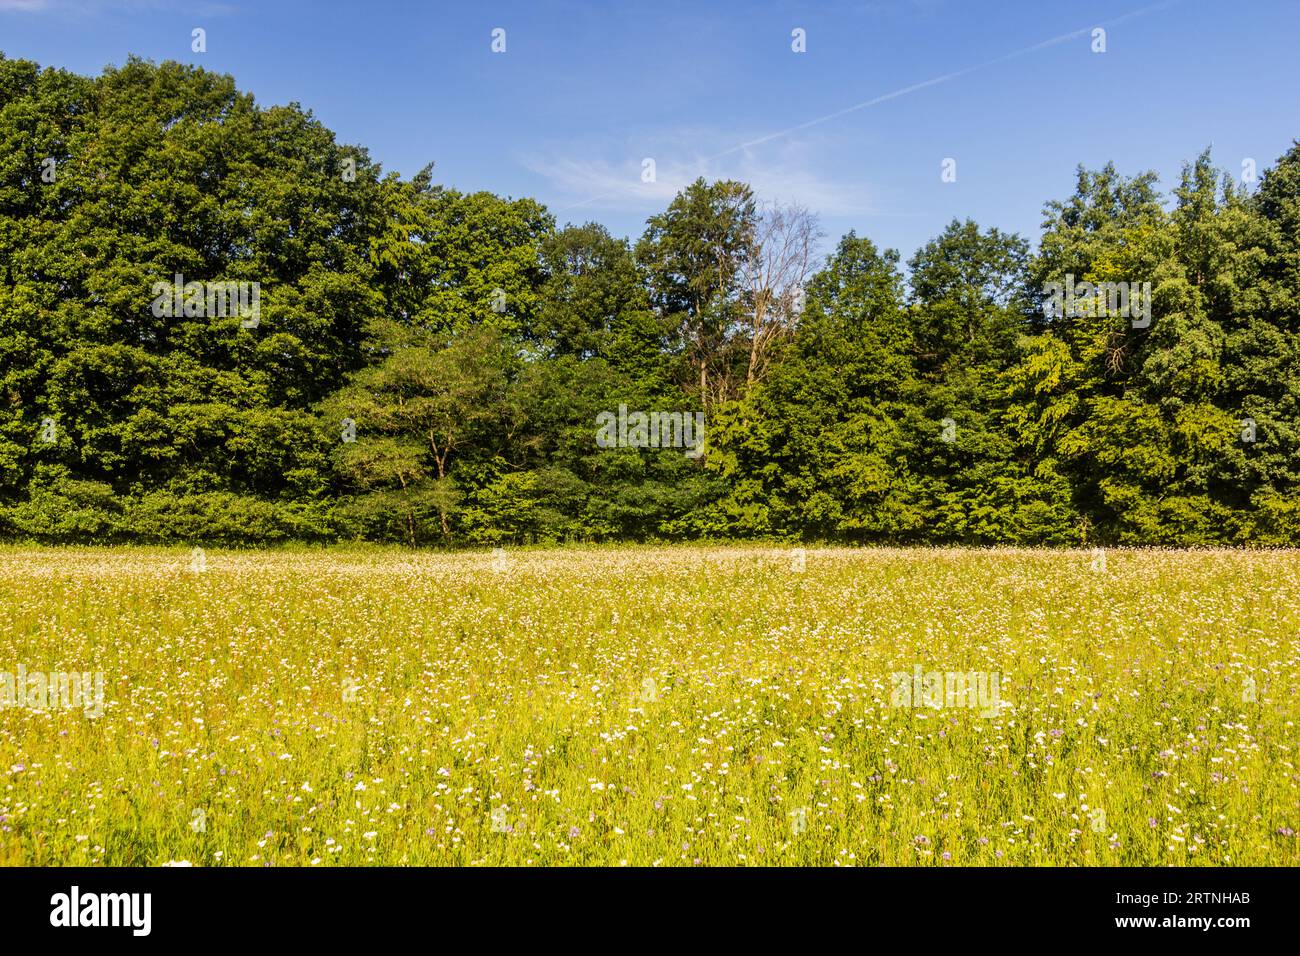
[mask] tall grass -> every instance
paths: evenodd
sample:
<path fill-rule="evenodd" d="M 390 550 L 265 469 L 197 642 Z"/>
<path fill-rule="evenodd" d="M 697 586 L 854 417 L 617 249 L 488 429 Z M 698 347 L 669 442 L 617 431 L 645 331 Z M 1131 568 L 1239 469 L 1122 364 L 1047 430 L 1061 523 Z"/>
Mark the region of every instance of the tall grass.
<path fill-rule="evenodd" d="M 1002 550 L 808 550 L 802 568 L 795 552 L 770 548 L 631 548 L 436 555 L 377 549 L 207 553 L 199 571 L 187 549 L 0 549 L 0 670 L 103 672 L 104 713 L 13 705 L 0 710 L 0 864 L 221 865 L 493 864 L 708 865 L 1020 865 L 1299 864 L 1300 774 L 1296 767 L 1297 669 L 1300 652 L 1300 557 L 1296 552 L 1110 551 L 1103 570 L 1089 552 Z M 998 675 L 1000 708 L 900 706 L 891 674 L 924 670 Z"/>

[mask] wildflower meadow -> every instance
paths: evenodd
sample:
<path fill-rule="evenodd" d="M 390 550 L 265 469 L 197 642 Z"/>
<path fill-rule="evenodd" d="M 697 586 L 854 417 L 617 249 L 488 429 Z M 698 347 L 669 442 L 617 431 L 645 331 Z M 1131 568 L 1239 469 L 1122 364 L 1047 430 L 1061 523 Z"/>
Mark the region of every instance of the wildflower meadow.
<path fill-rule="evenodd" d="M 931 549 L 637 546 L 432 553 L 373 547 L 238 551 L 149 548 L 7 548 L 0 561 L 0 864 L 128 866 L 547 865 L 655 866 L 1300 865 L 1300 779 L 1296 761 L 1300 643 L 1300 559 L 1295 551 Z"/>

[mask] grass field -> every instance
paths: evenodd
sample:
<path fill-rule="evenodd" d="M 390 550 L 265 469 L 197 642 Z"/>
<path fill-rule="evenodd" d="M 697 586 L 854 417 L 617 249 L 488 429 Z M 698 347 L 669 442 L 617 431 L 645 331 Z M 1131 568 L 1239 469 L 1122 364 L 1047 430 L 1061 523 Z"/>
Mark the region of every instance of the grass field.
<path fill-rule="evenodd" d="M 1300 555 L 1295 552 L 1076 551 L 709 548 L 624 548 L 441 555 L 382 549 L 207 553 L 199 564 L 183 549 L 0 549 L 0 670 L 9 672 L 0 719 L 0 864 L 354 865 L 358 864 L 905 865 L 1300 864 L 1300 771 L 1296 766 L 1300 632 Z M 40 706 L 18 683 L 36 673 L 102 672 L 102 706 Z M 933 694 L 923 674 L 975 673 L 980 695 Z"/>

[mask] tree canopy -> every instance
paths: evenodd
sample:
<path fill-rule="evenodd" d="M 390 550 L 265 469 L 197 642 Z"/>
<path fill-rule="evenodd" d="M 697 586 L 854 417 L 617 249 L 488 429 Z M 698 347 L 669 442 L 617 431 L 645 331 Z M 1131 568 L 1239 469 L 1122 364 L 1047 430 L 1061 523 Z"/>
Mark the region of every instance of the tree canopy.
<path fill-rule="evenodd" d="M 1300 143 L 1250 187 L 1217 170 L 1208 152 L 1191 160 L 1167 197 L 1153 173 L 1079 169 L 1073 195 L 1045 203 L 1037 241 L 956 219 L 907 260 L 851 231 L 817 262 L 818 222 L 807 210 L 769 203 L 738 181 L 692 182 L 630 242 L 593 223 L 559 225 L 541 203 L 438 186 L 432 165 L 408 180 L 382 170 L 363 148 L 344 144 L 299 105 L 261 107 L 226 75 L 133 59 L 92 79 L 0 55 L 0 536 L 53 541 L 255 542 L 366 539 L 446 546 L 531 541 L 757 537 L 855 542 L 1297 544 L 1300 534 Z M 702 453 L 686 454 L 673 428 L 699 411 L 706 421 Z M 596 442 L 600 415 L 622 416 L 617 443 Z"/>

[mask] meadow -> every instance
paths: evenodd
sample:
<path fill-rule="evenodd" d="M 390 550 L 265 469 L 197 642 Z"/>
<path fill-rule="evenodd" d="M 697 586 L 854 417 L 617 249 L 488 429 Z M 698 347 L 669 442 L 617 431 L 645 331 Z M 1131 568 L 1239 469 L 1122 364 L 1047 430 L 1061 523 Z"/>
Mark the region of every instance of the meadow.
<path fill-rule="evenodd" d="M 0 865 L 362 865 L 1300 865 L 1300 773 L 1296 766 L 1300 632 L 1300 553 L 1289 551 L 846 549 L 755 547 L 624 547 L 434 553 L 381 548 L 256 551 L 0 547 L 0 670 L 9 672 L 0 720 Z M 18 668 L 30 673 L 102 673 L 102 709 L 34 705 L 18 691 Z M 925 691 L 911 674 L 984 674 L 979 706 Z"/>

